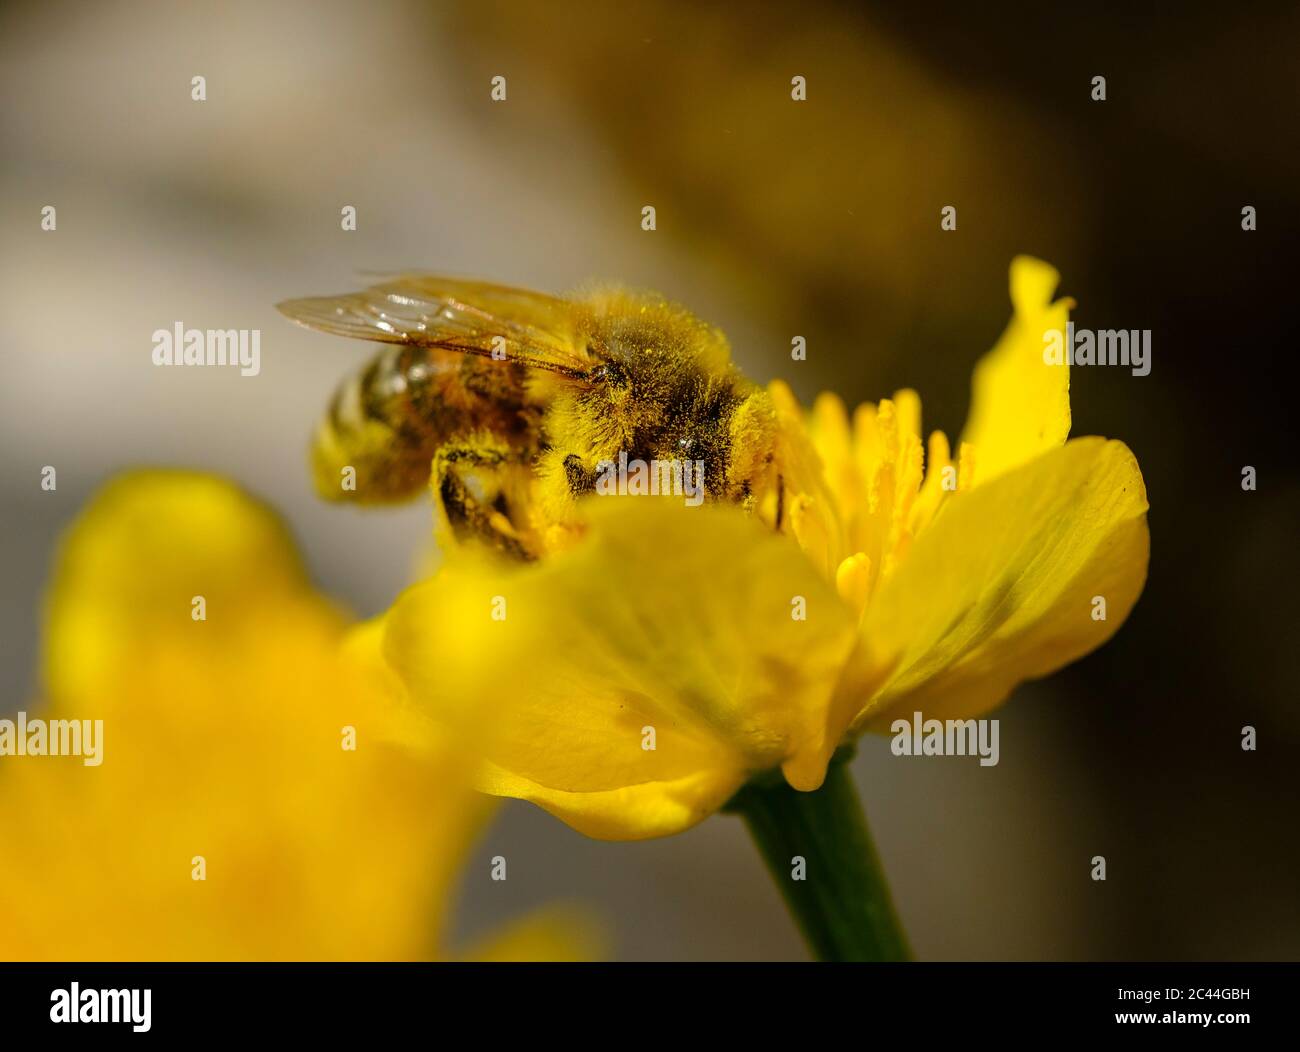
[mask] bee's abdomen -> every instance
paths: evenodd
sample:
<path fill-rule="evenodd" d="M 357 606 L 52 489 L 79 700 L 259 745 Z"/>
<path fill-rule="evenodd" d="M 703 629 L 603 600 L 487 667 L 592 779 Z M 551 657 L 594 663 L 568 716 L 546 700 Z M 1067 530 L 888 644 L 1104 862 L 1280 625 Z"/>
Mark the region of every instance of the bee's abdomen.
<path fill-rule="evenodd" d="M 432 458 L 440 446 L 460 434 L 477 429 L 509 428 L 519 415 L 508 386 L 491 399 L 475 392 L 465 382 L 465 357 L 431 348 L 402 345 L 383 348 L 366 366 L 345 380 L 338 388 L 318 428 L 313 447 L 313 467 L 317 492 L 326 499 L 376 503 L 398 502 L 419 494 L 429 481 Z"/>

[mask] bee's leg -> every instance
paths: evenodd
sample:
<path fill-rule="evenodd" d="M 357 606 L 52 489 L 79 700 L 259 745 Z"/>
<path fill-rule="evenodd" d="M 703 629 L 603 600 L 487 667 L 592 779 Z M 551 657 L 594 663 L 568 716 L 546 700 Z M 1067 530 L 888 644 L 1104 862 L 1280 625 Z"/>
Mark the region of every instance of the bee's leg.
<path fill-rule="evenodd" d="M 506 554 L 526 561 L 533 557 L 514 533 L 509 520 L 509 510 L 503 493 L 488 495 L 480 478 L 472 477 L 475 472 L 492 474 L 505 467 L 523 465 L 529 458 L 527 453 L 495 447 L 488 443 L 450 442 L 441 446 L 432 461 L 433 485 L 448 524 L 457 540 L 473 539 L 486 542 Z"/>
<path fill-rule="evenodd" d="M 587 469 L 584 465 L 581 457 L 576 454 L 569 454 L 563 462 L 564 471 L 570 492 L 575 497 L 594 491 L 595 487 L 596 473 Z"/>
<path fill-rule="evenodd" d="M 784 507 L 784 480 L 782 475 L 778 473 L 777 478 L 777 493 L 775 519 L 775 530 L 779 533 L 783 525 Z"/>

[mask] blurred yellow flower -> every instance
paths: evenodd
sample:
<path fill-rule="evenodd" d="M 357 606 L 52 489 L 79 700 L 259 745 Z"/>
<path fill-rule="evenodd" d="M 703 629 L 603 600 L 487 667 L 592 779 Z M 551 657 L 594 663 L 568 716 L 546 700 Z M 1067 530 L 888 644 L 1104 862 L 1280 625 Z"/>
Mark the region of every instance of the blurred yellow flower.
<path fill-rule="evenodd" d="M 447 906 L 456 873 L 487 814 L 470 788 L 466 760 L 430 741 L 418 759 L 392 743 L 394 713 L 364 664 L 364 629 L 345 651 L 346 618 L 312 589 L 293 544 L 273 513 L 225 481 L 185 471 L 143 471 L 119 477 L 98 493 L 63 541 L 47 604 L 44 650 L 44 705 L 31 719 L 103 720 L 102 763 L 87 767 L 78 756 L 0 757 L 0 959 L 408 959 L 442 955 Z M 586 930 L 565 930 L 562 916 L 550 914 L 495 937 L 478 955 L 515 959 L 582 956 L 591 948 Z"/>
<path fill-rule="evenodd" d="M 928 471 L 922 461 L 919 398 L 910 390 L 849 416 L 839 399 L 823 395 L 807 418 L 783 384 L 772 387 L 783 422 L 788 510 L 780 536 L 734 508 L 615 498 L 588 502 L 587 534 L 575 548 L 514 570 L 457 551 L 441 574 L 406 591 L 386 618 L 382 647 L 413 705 L 443 722 L 471 728 L 487 703 L 509 697 L 511 714 L 496 725 L 480 789 L 533 801 L 591 837 L 629 839 L 675 833 L 713 813 L 756 773 L 778 768 L 796 790 L 818 789 L 835 748 L 897 711 L 953 718 L 978 714 L 1001 702 L 1018 682 L 1049 673 L 1102 644 L 1125 619 L 1144 585 L 1149 547 L 1144 483 L 1132 454 L 1122 443 L 1089 437 L 1069 441 L 1068 367 L 1044 364 L 1044 333 L 1065 328 L 1068 301 L 1051 302 L 1059 275 L 1042 262 L 1019 257 L 1010 272 L 1014 318 L 1004 337 L 976 368 L 971 416 L 955 464 L 942 433 L 930 437 Z M 1106 598 L 1106 620 L 1094 619 L 1095 595 Z"/>

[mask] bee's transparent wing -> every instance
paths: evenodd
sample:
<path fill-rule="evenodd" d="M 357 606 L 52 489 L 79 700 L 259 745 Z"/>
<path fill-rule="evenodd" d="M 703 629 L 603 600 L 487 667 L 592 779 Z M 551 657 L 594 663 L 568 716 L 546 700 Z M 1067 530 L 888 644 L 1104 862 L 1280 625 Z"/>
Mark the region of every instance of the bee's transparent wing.
<path fill-rule="evenodd" d="M 403 274 L 355 293 L 287 300 L 276 307 L 292 320 L 316 331 L 373 341 L 438 347 L 453 351 L 488 356 L 500 348 L 508 359 L 533 367 L 576 377 L 586 373 L 595 363 L 583 348 L 576 305 L 566 300 L 526 290 L 487 283 L 423 274 Z"/>

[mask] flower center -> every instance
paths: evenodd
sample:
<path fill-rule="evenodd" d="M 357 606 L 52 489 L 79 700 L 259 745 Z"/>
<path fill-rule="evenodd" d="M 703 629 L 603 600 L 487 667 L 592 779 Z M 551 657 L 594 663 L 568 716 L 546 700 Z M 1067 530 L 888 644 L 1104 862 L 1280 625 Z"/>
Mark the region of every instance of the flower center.
<path fill-rule="evenodd" d="M 791 449 L 788 461 L 794 466 L 789 521 L 790 531 L 851 607 L 861 614 L 880 585 L 906 556 L 915 537 L 934 519 L 949 496 L 969 489 L 974 480 L 975 450 L 963 442 L 956 463 L 952 462 L 948 440 L 940 430 L 931 433 L 927 457 L 920 434 L 921 400 L 911 389 L 898 392 L 893 399 L 859 405 L 850 418 L 843 402 L 833 394 L 821 394 L 806 418 L 786 386 L 774 384 L 773 397 L 787 426 L 795 425 L 793 443 L 803 438 L 811 449 Z"/>

